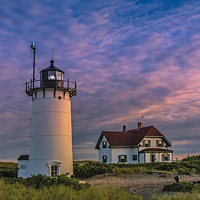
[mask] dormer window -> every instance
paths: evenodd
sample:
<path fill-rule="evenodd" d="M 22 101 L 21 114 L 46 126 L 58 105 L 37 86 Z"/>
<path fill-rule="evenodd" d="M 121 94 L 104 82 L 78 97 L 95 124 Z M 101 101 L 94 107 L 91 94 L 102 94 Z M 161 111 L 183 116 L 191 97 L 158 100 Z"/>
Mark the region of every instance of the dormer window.
<path fill-rule="evenodd" d="M 143 147 L 151 147 L 151 141 L 149 140 L 143 140 Z"/>
<path fill-rule="evenodd" d="M 163 147 L 164 145 L 162 140 L 156 140 L 156 147 Z"/>
<path fill-rule="evenodd" d="M 102 144 L 102 148 L 107 148 L 107 141 L 103 141 Z"/>

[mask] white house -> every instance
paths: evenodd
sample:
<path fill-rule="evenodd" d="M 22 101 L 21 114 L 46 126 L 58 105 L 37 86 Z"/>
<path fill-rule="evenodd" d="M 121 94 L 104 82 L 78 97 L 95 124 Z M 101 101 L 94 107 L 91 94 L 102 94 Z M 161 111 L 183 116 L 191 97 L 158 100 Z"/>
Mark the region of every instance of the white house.
<path fill-rule="evenodd" d="M 154 126 L 142 127 L 142 123 L 139 121 L 137 129 L 131 130 L 126 131 L 126 126 L 123 126 L 123 132 L 107 131 L 102 131 L 100 136 L 94 149 L 98 149 L 99 158 L 99 162 L 108 163 L 130 163 L 135 164 L 139 163 L 160 162 L 173 162 L 173 150 L 167 149 L 172 146 L 170 142 L 166 139 L 166 137 L 157 130 Z"/>

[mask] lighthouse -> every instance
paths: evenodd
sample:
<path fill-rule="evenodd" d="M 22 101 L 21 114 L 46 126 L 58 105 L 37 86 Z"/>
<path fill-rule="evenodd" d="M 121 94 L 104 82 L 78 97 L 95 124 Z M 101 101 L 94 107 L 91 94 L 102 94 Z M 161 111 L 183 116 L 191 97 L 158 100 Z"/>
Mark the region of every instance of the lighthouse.
<path fill-rule="evenodd" d="M 50 60 L 50 66 L 40 71 L 40 80 L 35 80 L 35 46 L 33 42 L 31 46 L 34 55 L 33 68 L 33 79 L 29 82 L 26 83 L 26 94 L 32 98 L 32 109 L 30 123 L 31 123 L 30 138 L 29 155 L 23 155 L 18 158 L 18 177 L 28 177 L 39 174 L 50 176 L 62 174 L 73 175 L 73 163 L 72 140 L 71 110 L 71 100 L 72 96 L 76 95 L 76 82 L 71 82 L 64 79 L 64 72 L 54 65 L 54 60 Z"/>

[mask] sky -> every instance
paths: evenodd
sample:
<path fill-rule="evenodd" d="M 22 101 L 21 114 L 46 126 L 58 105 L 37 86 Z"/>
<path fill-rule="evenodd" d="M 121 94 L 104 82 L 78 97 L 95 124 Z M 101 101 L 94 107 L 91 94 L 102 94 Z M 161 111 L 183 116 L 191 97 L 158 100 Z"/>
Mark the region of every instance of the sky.
<path fill-rule="evenodd" d="M 23 154 L 28 154 L 29 149 L 31 106 L 32 102 L 25 92 L 25 83 L 30 81 L 32 77 L 32 56 L 30 47 L 31 41 L 36 41 L 36 78 L 39 79 L 39 72 L 50 65 L 52 57 L 52 48 L 56 67 L 62 69 L 65 73 L 65 78 L 77 82 L 77 95 L 72 97 L 73 154 L 75 160 L 98 160 L 98 153 L 95 146 L 101 131 L 122 131 L 123 125 L 126 125 L 128 130 L 137 128 L 137 122 L 142 121 L 142 127 L 153 125 L 173 144 L 174 158 L 179 158 L 199 154 L 200 134 L 200 7 L 200 1 L 192 0 L 78 0 L 59 1 L 47 0 L 1 0 L 0 13 L 0 113 L 0 161 L 10 161 L 17 162 L 17 158 Z"/>

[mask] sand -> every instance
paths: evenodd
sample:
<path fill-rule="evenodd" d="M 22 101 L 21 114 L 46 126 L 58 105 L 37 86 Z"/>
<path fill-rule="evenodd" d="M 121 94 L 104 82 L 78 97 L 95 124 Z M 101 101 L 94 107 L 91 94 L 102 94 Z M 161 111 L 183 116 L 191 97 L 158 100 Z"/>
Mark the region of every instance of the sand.
<path fill-rule="evenodd" d="M 145 200 L 147 199 L 151 199 L 152 193 L 160 193 L 164 185 L 170 184 L 174 182 L 175 182 L 174 177 L 177 174 L 170 174 L 164 175 L 166 174 L 153 173 L 155 174 L 123 174 L 119 175 L 109 174 L 97 175 L 91 178 L 86 179 L 85 181 L 89 183 L 94 187 L 109 186 L 113 188 L 124 188 L 126 189 L 133 194 L 141 195 Z M 200 175 L 182 175 L 181 177 L 181 181 L 189 181 L 191 182 L 196 181 L 200 181 Z"/>

